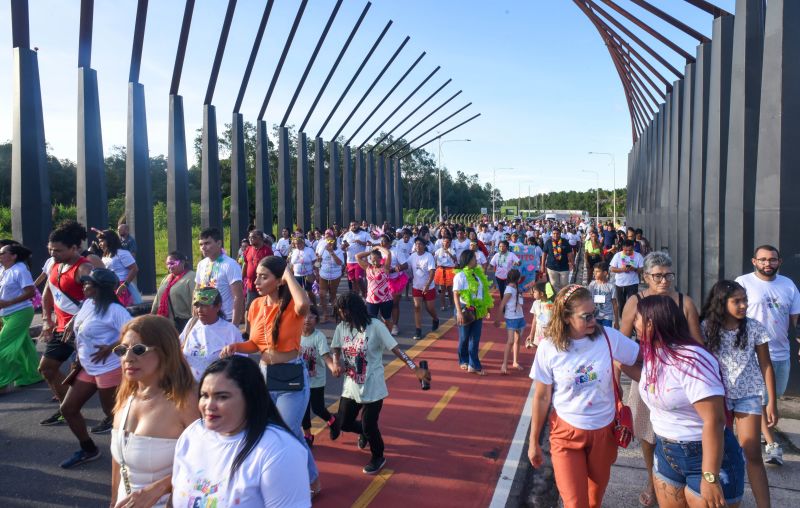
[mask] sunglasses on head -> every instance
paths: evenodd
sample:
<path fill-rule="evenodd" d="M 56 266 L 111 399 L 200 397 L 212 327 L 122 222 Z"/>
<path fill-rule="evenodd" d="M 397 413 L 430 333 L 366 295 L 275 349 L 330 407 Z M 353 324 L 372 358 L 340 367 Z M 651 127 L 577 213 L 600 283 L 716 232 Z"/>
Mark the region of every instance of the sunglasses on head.
<path fill-rule="evenodd" d="M 112 350 L 113 354 L 119 357 L 123 357 L 127 355 L 128 351 L 130 351 L 137 356 L 141 356 L 150 351 L 156 348 L 152 346 L 147 346 L 143 344 L 139 343 L 129 347 L 125 345 L 121 344 L 115 346 Z"/>

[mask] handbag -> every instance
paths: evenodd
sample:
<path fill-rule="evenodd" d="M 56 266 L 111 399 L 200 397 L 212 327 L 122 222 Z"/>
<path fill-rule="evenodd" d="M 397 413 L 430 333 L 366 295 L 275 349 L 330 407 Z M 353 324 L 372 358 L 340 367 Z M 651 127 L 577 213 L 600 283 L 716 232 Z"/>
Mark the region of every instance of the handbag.
<path fill-rule="evenodd" d="M 633 437 L 633 417 L 630 407 L 623 404 L 621 400 L 621 390 L 616 378 L 613 374 L 613 368 L 612 369 L 612 377 L 614 388 L 615 401 L 614 434 L 615 439 L 620 447 L 624 448 L 628 447 Z M 607 345 L 613 366 L 613 356 L 608 335 L 603 327 L 603 332 Z"/>
<path fill-rule="evenodd" d="M 463 326 L 469 325 L 476 320 L 476 315 L 475 308 L 470 306 L 462 305 L 461 310 L 463 321 Z"/>
<path fill-rule="evenodd" d="M 268 391 L 300 391 L 304 389 L 304 365 L 301 363 L 281 363 L 277 364 L 268 365 L 266 369 L 266 382 Z"/>

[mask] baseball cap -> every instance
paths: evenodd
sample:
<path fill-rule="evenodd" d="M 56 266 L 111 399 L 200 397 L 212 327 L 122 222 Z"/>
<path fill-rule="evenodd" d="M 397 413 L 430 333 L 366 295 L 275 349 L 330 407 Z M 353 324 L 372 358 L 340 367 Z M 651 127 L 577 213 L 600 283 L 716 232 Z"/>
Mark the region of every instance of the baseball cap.
<path fill-rule="evenodd" d="M 80 276 L 80 282 L 90 282 L 98 286 L 105 286 L 115 288 L 120 284 L 119 280 L 116 274 L 111 270 L 104 268 L 96 268 L 91 271 L 89 275 Z"/>
<path fill-rule="evenodd" d="M 215 302 L 220 295 L 219 291 L 215 288 L 211 287 L 204 287 L 196 290 L 194 294 L 192 305 L 214 305 Z"/>

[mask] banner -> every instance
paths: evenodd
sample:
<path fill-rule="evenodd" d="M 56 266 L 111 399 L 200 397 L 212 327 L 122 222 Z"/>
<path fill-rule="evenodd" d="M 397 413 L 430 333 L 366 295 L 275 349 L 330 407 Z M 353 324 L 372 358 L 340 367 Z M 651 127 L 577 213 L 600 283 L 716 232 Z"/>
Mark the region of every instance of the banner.
<path fill-rule="evenodd" d="M 537 272 L 541 262 L 542 250 L 537 246 L 532 246 L 526 245 L 522 247 L 515 246 L 510 249 L 521 261 L 519 269 L 523 278 L 522 283 L 526 285 L 536 282 Z"/>

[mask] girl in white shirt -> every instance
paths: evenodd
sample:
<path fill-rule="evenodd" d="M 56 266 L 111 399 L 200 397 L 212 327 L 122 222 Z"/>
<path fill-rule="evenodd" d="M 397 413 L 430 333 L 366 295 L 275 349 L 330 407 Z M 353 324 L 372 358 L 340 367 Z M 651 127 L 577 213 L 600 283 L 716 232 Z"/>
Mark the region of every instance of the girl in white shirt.
<path fill-rule="evenodd" d="M 565 508 L 600 507 L 610 476 L 611 466 L 616 460 L 618 446 L 614 436 L 615 398 L 613 376 L 613 362 L 619 362 L 623 371 L 633 378 L 639 378 L 639 368 L 634 365 L 639 355 L 639 346 L 612 328 L 600 327 L 595 320 L 595 310 L 591 293 L 584 287 L 570 284 L 559 292 L 554 302 L 552 318 L 546 330 L 547 339 L 540 343 L 534 361 L 531 376 L 535 381 L 532 411 L 529 458 L 535 469 L 543 464 L 543 453 L 539 441 L 551 403 L 553 408 L 550 417 L 550 449 L 556 483 Z"/>
<path fill-rule="evenodd" d="M 521 274 L 518 269 L 513 269 L 508 272 L 507 285 L 500 306 L 504 311 L 504 315 L 507 332 L 507 342 L 505 347 L 503 361 L 500 370 L 501 374 L 506 375 L 509 353 L 512 352 L 512 367 L 517 370 L 523 370 L 518 361 L 520 336 L 526 325 L 523 312 L 523 298 L 522 291 L 519 285 Z M 496 326 L 499 326 L 499 320 L 496 320 Z"/>
<path fill-rule="evenodd" d="M 314 281 L 314 264 L 317 258 L 316 254 L 313 249 L 307 246 L 305 238 L 301 236 L 295 236 L 293 243 L 294 247 L 289 256 L 289 263 L 292 267 L 292 272 L 300 285 L 306 290 L 312 303 L 316 304 L 316 298 L 312 290 Z"/>
<path fill-rule="evenodd" d="M 117 233 L 112 230 L 105 230 L 97 235 L 99 245 L 103 253 L 102 262 L 106 268 L 113 271 L 117 276 L 120 282 L 117 292 L 120 302 L 124 305 L 135 305 L 141 303 L 142 300 L 141 295 L 134 281 L 138 272 L 138 267 L 132 254 L 128 251 L 122 248 L 120 239 Z"/>
<path fill-rule="evenodd" d="M 246 506 L 304 508 L 311 506 L 311 496 L 308 489 L 307 450 L 286 426 L 268 394 L 264 380 L 257 365 L 248 358 L 232 356 L 211 363 L 201 379 L 199 405 L 201 418 L 189 426 L 179 438 L 176 446 L 172 475 L 172 506 Z"/>
<path fill-rule="evenodd" d="M 650 410 L 650 417 L 656 436 L 655 458 L 653 471 L 656 496 L 661 508 L 700 506 L 737 506 L 743 496 L 744 486 L 744 463 L 741 449 L 730 428 L 726 428 L 724 400 L 725 390 L 720 373 L 719 363 L 706 349 L 692 338 L 686 318 L 671 297 L 663 295 L 652 295 L 639 300 L 634 325 L 641 345 L 644 362 L 638 387 L 640 397 Z"/>
<path fill-rule="evenodd" d="M 344 253 L 337 244 L 335 234 L 333 230 L 326 230 L 324 240 L 321 240 L 317 249 L 317 256 L 320 266 L 319 270 L 320 294 L 321 306 L 320 310 L 322 315 L 320 323 L 325 323 L 332 314 L 333 303 L 336 297 L 343 270 L 346 260 Z M 330 302 L 330 314 L 328 311 L 328 302 Z"/>

